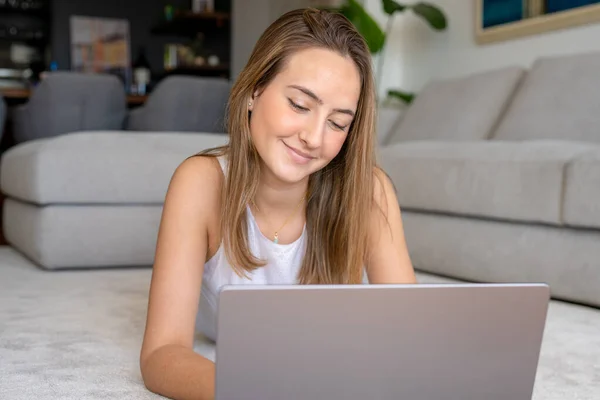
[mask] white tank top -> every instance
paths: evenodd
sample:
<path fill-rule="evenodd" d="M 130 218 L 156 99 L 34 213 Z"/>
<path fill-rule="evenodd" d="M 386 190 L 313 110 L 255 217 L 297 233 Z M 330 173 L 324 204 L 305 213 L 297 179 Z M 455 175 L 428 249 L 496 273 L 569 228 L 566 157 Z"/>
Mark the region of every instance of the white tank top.
<path fill-rule="evenodd" d="M 251 252 L 254 256 L 267 261 L 266 265 L 248 274 L 250 278 L 242 278 L 236 274 L 228 263 L 222 244 L 214 255 L 205 263 L 201 291 L 199 310 L 196 322 L 196 329 L 212 340 L 216 340 L 217 302 L 219 292 L 224 285 L 233 284 L 239 285 L 252 284 L 297 284 L 297 278 L 305 252 L 306 230 L 306 225 L 301 235 L 295 242 L 288 244 L 277 244 L 263 235 L 259 228 L 249 207 L 247 207 L 247 217 L 248 240 Z M 224 173 L 226 173 L 227 163 L 223 157 L 218 158 Z"/>

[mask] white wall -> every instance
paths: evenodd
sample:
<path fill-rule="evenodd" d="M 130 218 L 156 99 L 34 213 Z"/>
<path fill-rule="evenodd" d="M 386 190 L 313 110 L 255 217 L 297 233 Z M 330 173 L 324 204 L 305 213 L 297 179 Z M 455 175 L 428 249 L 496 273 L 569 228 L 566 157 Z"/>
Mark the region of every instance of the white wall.
<path fill-rule="evenodd" d="M 285 13 L 292 10 L 301 8 L 309 6 L 310 0 L 271 0 L 271 12 L 272 16 L 271 17 L 273 21 Z"/>
<path fill-rule="evenodd" d="M 231 79 L 234 80 L 246 64 L 256 42 L 262 33 L 270 23 L 270 12 L 269 12 L 271 0 L 232 0 L 232 42 L 231 47 L 232 51 L 231 60 Z"/>
<path fill-rule="evenodd" d="M 397 14 L 388 44 L 382 85 L 384 90 L 391 87 L 400 87 L 406 90 L 419 90 L 430 78 L 448 78 L 510 65 L 530 66 L 533 60 L 540 56 L 576 53 L 588 51 L 600 51 L 600 24 L 571 28 L 489 45 L 477 45 L 474 39 L 474 0 L 431 0 L 430 2 L 439 6 L 445 11 L 448 19 L 448 30 L 436 33 L 421 20 L 411 14 Z M 381 0 L 366 0 L 367 9 L 383 27 L 387 19 L 381 8 Z"/>
<path fill-rule="evenodd" d="M 305 7 L 310 0 L 232 0 L 232 53 L 231 78 L 235 79 L 239 73 L 245 66 L 254 47 L 258 39 L 271 23 L 284 13 L 293 9 Z"/>

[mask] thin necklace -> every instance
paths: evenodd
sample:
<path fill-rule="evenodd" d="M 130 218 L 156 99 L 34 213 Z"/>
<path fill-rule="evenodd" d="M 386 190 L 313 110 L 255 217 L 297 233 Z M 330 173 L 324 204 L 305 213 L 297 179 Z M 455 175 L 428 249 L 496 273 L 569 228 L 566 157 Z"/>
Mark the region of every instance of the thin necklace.
<path fill-rule="evenodd" d="M 294 210 L 286 219 L 279 229 L 275 231 L 273 238 L 273 242 L 277 244 L 278 242 L 278 234 L 286 225 L 289 221 L 291 217 L 295 214 L 302 204 L 306 198 L 308 196 L 304 196 Z M 251 201 L 253 206 L 260 212 L 262 213 L 258 207 L 255 203 L 253 199 Z"/>

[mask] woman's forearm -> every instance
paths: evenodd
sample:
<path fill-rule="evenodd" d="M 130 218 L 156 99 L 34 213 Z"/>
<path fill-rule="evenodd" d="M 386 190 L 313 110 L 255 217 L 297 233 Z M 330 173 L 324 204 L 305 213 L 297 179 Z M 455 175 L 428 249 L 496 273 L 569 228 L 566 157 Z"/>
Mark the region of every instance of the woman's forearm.
<path fill-rule="evenodd" d="M 141 365 L 142 374 L 145 386 L 153 392 L 172 399 L 181 400 L 191 399 L 198 400 L 209 400 L 214 398 L 215 372 L 215 366 L 213 362 L 190 349 L 179 345 L 168 345 L 154 351 Z"/>

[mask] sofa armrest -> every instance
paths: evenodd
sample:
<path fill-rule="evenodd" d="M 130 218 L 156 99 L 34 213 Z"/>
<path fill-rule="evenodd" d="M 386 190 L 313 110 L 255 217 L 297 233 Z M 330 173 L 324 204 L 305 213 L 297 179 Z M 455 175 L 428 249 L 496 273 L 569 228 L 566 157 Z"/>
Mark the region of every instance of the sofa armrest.
<path fill-rule="evenodd" d="M 378 146 L 384 146 L 389 143 L 390 139 L 398 127 L 405 113 L 405 107 L 391 107 L 381 106 L 378 108 L 377 125 L 376 131 L 377 133 L 377 142 Z"/>

